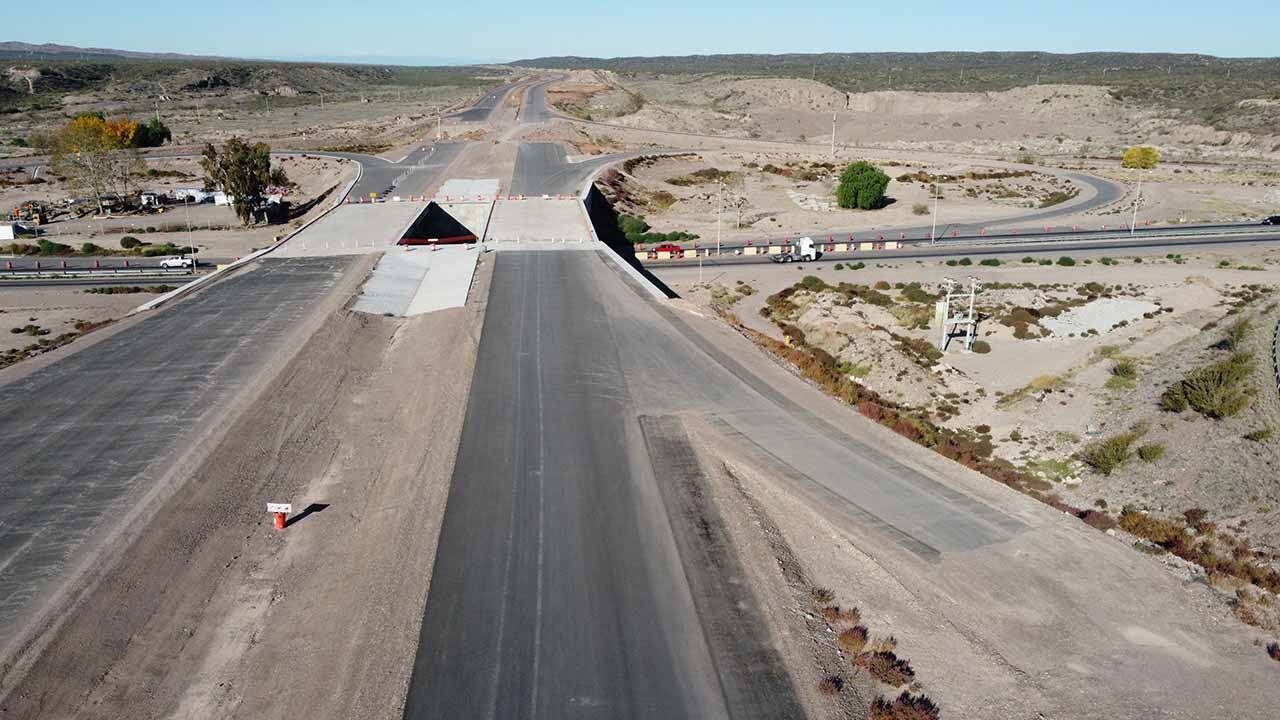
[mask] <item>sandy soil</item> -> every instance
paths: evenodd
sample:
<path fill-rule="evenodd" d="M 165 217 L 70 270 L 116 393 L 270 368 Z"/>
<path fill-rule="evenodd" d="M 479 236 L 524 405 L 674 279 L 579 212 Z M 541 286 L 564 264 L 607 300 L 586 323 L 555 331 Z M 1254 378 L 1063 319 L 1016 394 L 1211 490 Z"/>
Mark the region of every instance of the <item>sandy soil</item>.
<path fill-rule="evenodd" d="M 0 288 L 0 352 L 26 347 L 40 338 L 52 338 L 65 333 L 77 332 L 77 323 L 96 324 L 121 317 L 146 300 L 155 296 L 147 293 L 106 295 L 86 293 L 82 287 L 43 287 L 39 288 Z M 14 328 L 26 328 L 30 324 L 49 331 L 47 335 L 34 335 L 10 332 Z"/>
<path fill-rule="evenodd" d="M 1115 99 L 1104 86 L 1043 85 L 982 93 L 931 93 L 891 91 L 846 94 L 824 84 L 800 79 L 750 78 L 714 75 L 620 77 L 609 72 L 578 72 L 556 87 L 561 92 L 548 95 L 570 104 L 571 115 L 631 127 L 734 137 L 800 141 L 827 140 L 832 134 L 832 111 L 837 113 L 836 142 L 850 145 L 1010 156 L 1027 151 L 1047 156 L 1110 156 L 1135 143 L 1154 144 L 1165 153 L 1191 159 L 1226 158 L 1256 160 L 1277 154 L 1276 138 L 1218 131 L 1177 120 L 1153 108 L 1136 108 Z"/>
<path fill-rule="evenodd" d="M 331 200 L 332 194 L 305 215 L 283 225 L 244 227 L 230 206 L 200 205 L 167 208 L 165 212 L 152 214 L 130 214 L 98 219 L 87 217 L 79 219 L 68 213 L 55 216 L 51 222 L 41 227 L 44 238 L 78 248 L 82 243 L 91 242 L 108 249 L 118 249 L 120 239 L 127 235 L 153 244 L 166 242 L 181 246 L 194 243 L 203 257 L 220 258 L 240 257 L 269 244 L 323 210 Z M 274 159 L 299 186 L 287 196 L 296 205 L 305 204 L 323 193 L 343 186 L 355 177 L 356 167 L 351 162 L 329 157 L 297 155 Z M 157 171 L 157 176 L 139 179 L 142 190 L 164 191 L 176 188 L 200 188 L 202 173 L 195 158 L 151 159 L 147 168 Z M 41 201 L 58 207 L 64 198 L 79 197 L 65 184 L 50 176 L 50 183 L 26 185 L 0 190 L 0 207 L 7 207 L 31 200 Z M 160 232 L 147 232 L 148 227 Z"/>
<path fill-rule="evenodd" d="M 337 310 L 217 443 L 180 495 L 174 496 L 125 553 L 121 563 L 67 618 L 5 706 L 11 717 L 331 717 L 397 717 L 409 677 L 476 348 L 485 293 L 481 286 L 468 307 L 402 321 Z M 289 499 L 300 513 L 285 533 L 274 532 L 261 504 Z M 441 384 L 422 381 L 406 393 L 404 379 L 427 361 Z"/>

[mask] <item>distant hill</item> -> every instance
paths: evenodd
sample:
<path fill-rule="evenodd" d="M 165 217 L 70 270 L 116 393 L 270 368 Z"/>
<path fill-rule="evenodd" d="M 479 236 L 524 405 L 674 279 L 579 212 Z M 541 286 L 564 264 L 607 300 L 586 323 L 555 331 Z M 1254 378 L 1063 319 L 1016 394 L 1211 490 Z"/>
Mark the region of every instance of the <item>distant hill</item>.
<path fill-rule="evenodd" d="M 162 96 L 191 96 L 208 97 L 241 94 L 269 94 L 291 97 L 338 93 L 356 93 L 368 88 L 407 88 L 437 86 L 482 86 L 492 84 L 501 66 L 414 66 L 341 62 L 298 62 L 197 56 L 174 53 L 150 53 L 98 48 L 83 48 L 61 45 L 0 42 L 0 114 L 59 109 L 66 94 L 95 94 L 104 100 Z"/>
<path fill-rule="evenodd" d="M 1097 85 L 1108 87 L 1116 98 L 1182 111 L 1190 119 L 1225 130 L 1280 132 L 1280 106 L 1269 103 L 1239 103 L 1248 99 L 1280 99 L 1280 58 L 1226 58 L 1193 54 L 1100 52 L 1071 54 L 1036 52 L 943 52 L 889 53 L 747 54 L 598 58 L 566 56 L 534 58 L 512 62 L 513 66 L 548 69 L 600 69 L 625 74 L 723 74 L 736 76 L 814 79 L 849 93 L 889 90 L 973 92 L 1003 90 L 1040 83 Z"/>
<path fill-rule="evenodd" d="M 147 60 L 176 60 L 213 59 L 208 56 L 200 56 L 175 53 L 155 53 L 102 48 L 86 48 L 48 43 L 42 44 L 35 44 L 13 41 L 2 41 L 0 45 L 0 59 L 16 59 L 39 60 L 49 59 L 68 60 L 93 60 L 116 59 Z"/>

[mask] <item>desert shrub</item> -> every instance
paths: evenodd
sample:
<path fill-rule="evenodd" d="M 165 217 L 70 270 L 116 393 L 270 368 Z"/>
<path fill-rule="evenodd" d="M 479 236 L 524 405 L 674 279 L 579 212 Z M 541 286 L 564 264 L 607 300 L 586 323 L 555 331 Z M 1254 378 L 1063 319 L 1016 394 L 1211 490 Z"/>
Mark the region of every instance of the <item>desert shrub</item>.
<path fill-rule="evenodd" d="M 1274 642 L 1270 642 L 1266 647 L 1268 656 L 1277 661 L 1280 662 L 1280 643 Z"/>
<path fill-rule="evenodd" d="M 87 255 L 101 253 L 104 249 L 91 242 L 84 242 L 80 248 L 80 252 Z"/>
<path fill-rule="evenodd" d="M 913 205 L 912 210 L 913 214 L 918 215 L 925 215 L 929 213 L 928 205 L 921 203 L 917 203 Z"/>
<path fill-rule="evenodd" d="M 833 623 L 840 619 L 840 608 L 835 605 L 829 605 L 823 607 L 820 612 L 824 619 Z"/>
<path fill-rule="evenodd" d="M 1118 525 L 1127 532 L 1150 541 L 1158 545 L 1165 546 L 1172 543 L 1174 539 L 1183 536 L 1183 526 L 1179 523 L 1159 518 L 1155 518 L 1127 507 L 1122 510 Z"/>
<path fill-rule="evenodd" d="M 992 431 L 990 425 L 985 424 L 981 424 L 974 427 L 976 433 L 983 434 L 988 434 Z"/>
<path fill-rule="evenodd" d="M 835 263 L 833 267 L 834 270 L 840 270 L 844 269 L 844 264 L 842 263 Z"/>
<path fill-rule="evenodd" d="M 1164 445 L 1157 443 L 1149 443 L 1137 447 L 1137 453 L 1140 459 L 1148 463 L 1152 463 L 1159 459 L 1164 453 L 1166 449 Z"/>
<path fill-rule="evenodd" d="M 807 275 L 800 282 L 807 290 L 817 292 L 828 288 L 827 284 L 820 278 L 811 275 Z"/>
<path fill-rule="evenodd" d="M 1105 257 L 1105 256 L 1100 259 L 1101 264 L 1109 266 L 1118 264 L 1118 261 L 1110 257 Z"/>
<path fill-rule="evenodd" d="M 1223 349 L 1234 351 L 1239 350 L 1244 341 L 1247 337 L 1250 329 L 1249 322 L 1244 319 L 1240 319 L 1227 328 L 1226 334 L 1220 345 Z"/>
<path fill-rule="evenodd" d="M 1263 442 L 1269 439 L 1272 435 L 1272 429 L 1269 427 L 1264 427 L 1245 434 L 1243 438 L 1255 442 Z"/>
<path fill-rule="evenodd" d="M 926 696 L 913 696 L 905 692 L 892 701 L 879 697 L 872 703 L 867 716 L 869 720 L 937 720 L 940 716 L 940 709 Z"/>
<path fill-rule="evenodd" d="M 40 254 L 45 255 L 60 255 L 70 253 L 73 249 L 68 245 L 51 241 L 44 239 L 40 239 L 37 244 Z"/>
<path fill-rule="evenodd" d="M 851 655 L 856 655 L 864 649 L 868 641 L 868 632 L 866 628 L 860 625 L 841 631 L 837 638 L 837 642 L 840 648 Z"/>
<path fill-rule="evenodd" d="M 981 340 L 975 340 L 971 348 L 973 352 L 981 354 L 986 354 L 991 351 L 991 347 L 987 341 Z"/>
<path fill-rule="evenodd" d="M 1060 266 L 1068 267 L 1076 265 L 1076 261 L 1071 257 L 1067 256 L 1063 256 L 1058 259 L 1057 264 Z"/>
<path fill-rule="evenodd" d="M 1183 379 L 1170 386 L 1161 396 L 1160 404 L 1163 409 L 1173 412 L 1181 412 L 1189 407 L 1207 417 L 1218 419 L 1235 415 L 1249 404 L 1249 392 L 1241 386 L 1253 370 L 1253 358 L 1249 353 L 1237 352 L 1229 358 L 1193 370 L 1186 374 Z"/>
<path fill-rule="evenodd" d="M 963 266 L 969 266 L 973 264 L 971 258 L 965 257 L 958 260 L 958 265 Z"/>
<path fill-rule="evenodd" d="M 1048 266 L 1053 264 L 1053 261 L 1047 258 L 1042 258 L 1037 261 L 1038 265 L 1043 266 Z"/>
<path fill-rule="evenodd" d="M 1028 264 L 1032 264 L 1036 262 L 1035 258 L 1030 256 L 1026 256 L 1021 259 L 1021 263 Z"/>
<path fill-rule="evenodd" d="M 874 678 L 888 686 L 896 688 L 911 682 L 915 674 L 907 661 L 899 658 L 891 651 L 885 652 L 873 652 L 867 660 L 867 669 Z"/>
<path fill-rule="evenodd" d="M 133 249 L 143 244 L 137 238 L 130 236 L 125 236 L 121 238 L 120 243 L 121 247 L 125 249 Z"/>
<path fill-rule="evenodd" d="M 1137 366 L 1132 360 L 1119 360 L 1111 367 L 1110 372 L 1112 376 L 1126 380 L 1134 380 L 1137 376 Z"/>
<path fill-rule="evenodd" d="M 874 288 L 878 290 L 889 290 L 892 286 L 886 281 L 882 280 L 878 281 L 874 284 Z"/>
<path fill-rule="evenodd" d="M 865 263 L 860 261 L 855 263 L 846 265 L 847 268 L 853 270 L 859 270 L 865 268 Z"/>
<path fill-rule="evenodd" d="M 818 684 L 818 691 L 824 695 L 830 696 L 838 694 L 842 690 L 844 683 L 843 679 L 837 675 L 829 675 L 822 679 Z"/>
<path fill-rule="evenodd" d="M 924 290 L 919 283 L 912 282 L 906 285 L 902 288 L 901 297 L 911 302 L 926 304 L 931 304 L 937 300 L 937 296 Z"/>
<path fill-rule="evenodd" d="M 995 258 L 989 258 L 982 260 L 979 264 L 984 266 L 993 267 L 997 267 L 1002 264 L 1000 260 Z"/>
<path fill-rule="evenodd" d="M 1089 444 L 1081 452 L 1081 460 L 1095 471 L 1108 475 L 1132 456 L 1132 444 L 1138 438 L 1135 433 L 1128 432 L 1115 435 Z"/>
<path fill-rule="evenodd" d="M 834 593 L 829 588 L 821 587 L 813 587 L 810 591 L 810 595 L 814 602 L 824 605 L 829 604 L 834 598 Z"/>
<path fill-rule="evenodd" d="M 1108 513 L 1097 510 L 1089 509 L 1079 516 L 1082 521 L 1094 528 L 1105 531 L 1116 526 L 1116 521 Z"/>

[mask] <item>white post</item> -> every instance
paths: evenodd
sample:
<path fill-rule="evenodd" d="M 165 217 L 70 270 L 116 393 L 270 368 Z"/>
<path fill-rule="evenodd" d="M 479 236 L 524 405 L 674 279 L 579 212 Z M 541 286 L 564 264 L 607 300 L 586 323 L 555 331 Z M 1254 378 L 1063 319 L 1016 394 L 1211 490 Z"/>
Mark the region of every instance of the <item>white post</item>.
<path fill-rule="evenodd" d="M 192 260 L 192 271 L 194 275 L 197 262 L 195 254 L 195 250 L 193 241 L 189 216 L 189 202 L 191 197 L 188 195 L 184 197 L 184 212 L 186 221 L 188 238 L 188 243 Z"/>
<path fill-rule="evenodd" d="M 935 243 L 936 239 L 936 227 L 938 204 L 940 193 L 940 187 L 935 177 L 934 188 L 935 192 L 934 197 L 933 217 L 930 238 L 931 245 Z"/>

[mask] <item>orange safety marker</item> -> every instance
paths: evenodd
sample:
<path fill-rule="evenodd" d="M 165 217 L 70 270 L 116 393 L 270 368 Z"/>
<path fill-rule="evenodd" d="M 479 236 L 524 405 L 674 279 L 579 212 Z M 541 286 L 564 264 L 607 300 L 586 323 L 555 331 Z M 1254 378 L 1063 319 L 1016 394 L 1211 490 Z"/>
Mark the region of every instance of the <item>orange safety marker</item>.
<path fill-rule="evenodd" d="M 267 511 L 274 514 L 274 528 L 277 530 L 284 530 L 286 526 L 286 521 L 287 515 L 291 513 L 291 504 L 285 503 L 267 503 Z"/>

